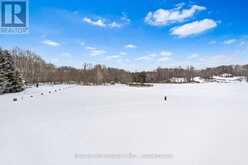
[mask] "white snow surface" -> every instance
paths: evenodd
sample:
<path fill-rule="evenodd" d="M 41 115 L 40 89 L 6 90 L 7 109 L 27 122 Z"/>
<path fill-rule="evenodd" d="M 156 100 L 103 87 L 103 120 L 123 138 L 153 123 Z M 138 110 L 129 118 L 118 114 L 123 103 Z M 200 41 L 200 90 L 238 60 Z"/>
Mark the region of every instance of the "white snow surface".
<path fill-rule="evenodd" d="M 17 94 L 9 94 L 0 96 L 0 165 L 7 165 L 118 165 L 214 165 L 248 165 L 248 154 L 248 83 L 238 83 L 223 84 L 215 83 L 205 83 L 203 84 L 158 84 L 150 88 L 137 88 L 120 85 L 110 86 L 94 86 L 88 87 L 71 85 L 45 86 L 38 88 L 32 88 Z M 75 154 L 102 154 L 149 154 L 153 153 L 160 154 L 170 154 L 174 156 L 167 159 L 83 159 L 75 158 Z M 164 96 L 167 96 L 167 103 L 164 102 Z M 18 102 L 13 102 L 13 98 L 17 98 Z"/>

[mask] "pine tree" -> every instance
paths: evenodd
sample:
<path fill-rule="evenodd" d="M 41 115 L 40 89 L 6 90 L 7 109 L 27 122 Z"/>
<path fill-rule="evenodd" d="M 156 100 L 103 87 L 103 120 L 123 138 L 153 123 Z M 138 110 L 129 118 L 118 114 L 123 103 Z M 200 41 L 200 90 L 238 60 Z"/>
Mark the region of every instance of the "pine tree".
<path fill-rule="evenodd" d="M 8 51 L 4 51 L 0 50 L 0 94 L 5 93 L 10 93 L 19 92 L 23 90 L 24 90 L 24 82 L 21 75 L 20 74 L 15 68 L 14 61 L 13 57 L 10 55 Z"/>

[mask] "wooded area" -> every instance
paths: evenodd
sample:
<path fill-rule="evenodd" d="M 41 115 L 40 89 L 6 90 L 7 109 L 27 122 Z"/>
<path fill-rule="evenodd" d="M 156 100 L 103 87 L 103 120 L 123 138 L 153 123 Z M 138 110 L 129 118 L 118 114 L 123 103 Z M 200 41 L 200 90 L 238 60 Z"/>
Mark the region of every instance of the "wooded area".
<path fill-rule="evenodd" d="M 159 68 L 153 71 L 147 72 L 131 72 L 120 69 L 112 68 L 101 65 L 82 64 L 82 68 L 79 69 L 69 66 L 58 67 L 45 61 L 38 55 L 31 51 L 15 48 L 8 51 L 4 50 L 0 50 L 1 57 L 2 56 L 7 53 L 10 54 L 13 59 L 13 64 L 17 74 L 21 73 L 26 84 L 47 83 L 75 83 L 87 85 L 88 84 L 97 85 L 105 83 L 128 83 L 132 82 L 147 83 L 170 83 L 171 78 L 178 77 L 185 78 L 186 82 L 192 82 L 194 77 L 198 76 L 207 79 L 211 79 L 215 75 L 220 75 L 226 73 L 230 74 L 234 76 L 243 76 L 248 77 L 248 65 L 237 65 L 221 66 L 213 68 L 209 68 L 198 70 L 191 66 L 184 68 L 180 67 L 176 68 Z"/>

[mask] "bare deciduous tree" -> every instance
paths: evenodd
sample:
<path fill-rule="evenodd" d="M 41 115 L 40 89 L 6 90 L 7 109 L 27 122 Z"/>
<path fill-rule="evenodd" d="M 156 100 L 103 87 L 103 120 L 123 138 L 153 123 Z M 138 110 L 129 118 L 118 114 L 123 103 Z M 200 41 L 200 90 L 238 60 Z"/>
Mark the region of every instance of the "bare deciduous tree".
<path fill-rule="evenodd" d="M 215 75 L 220 75 L 226 73 L 235 76 L 244 76 L 248 77 L 248 65 L 243 66 L 239 65 L 235 65 L 221 66 L 213 68 L 209 68 L 198 70 L 194 69 L 191 65 L 186 68 L 179 67 L 175 68 L 159 68 L 154 71 L 146 72 L 137 72 L 133 73 L 120 69 L 113 68 L 109 68 L 103 65 L 92 65 L 87 63 L 83 64 L 81 69 L 66 66 L 60 67 L 56 67 L 55 65 L 47 63 L 39 56 L 33 52 L 28 50 L 22 50 L 18 48 L 15 48 L 9 51 L 14 58 L 16 68 L 23 76 L 26 82 L 30 84 L 39 83 L 69 83 L 92 84 L 101 84 L 114 82 L 125 83 L 133 82 L 150 83 L 170 83 L 172 78 L 184 78 L 188 82 L 192 82 L 195 76 L 199 76 L 206 79 L 211 79 Z"/>

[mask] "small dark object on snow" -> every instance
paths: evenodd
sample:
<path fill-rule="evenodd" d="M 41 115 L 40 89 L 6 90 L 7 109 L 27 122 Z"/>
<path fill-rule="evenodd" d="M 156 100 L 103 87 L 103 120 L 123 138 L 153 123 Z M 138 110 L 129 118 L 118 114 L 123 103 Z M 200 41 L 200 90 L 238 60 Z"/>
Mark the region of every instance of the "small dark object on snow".
<path fill-rule="evenodd" d="M 165 96 L 164 99 L 165 103 L 167 100 L 167 96 Z"/>
<path fill-rule="evenodd" d="M 54 91 L 57 92 L 57 90 Z"/>
<path fill-rule="evenodd" d="M 37 89 L 39 87 L 39 83 L 37 83 L 36 85 Z"/>
<path fill-rule="evenodd" d="M 17 98 L 14 98 L 13 101 L 16 102 L 17 100 Z"/>
<path fill-rule="evenodd" d="M 41 95 L 44 95 L 44 93 L 41 93 Z"/>
<path fill-rule="evenodd" d="M 49 94 L 51 94 L 51 91 L 49 91 Z"/>
<path fill-rule="evenodd" d="M 30 97 L 33 98 L 32 94 Z"/>

